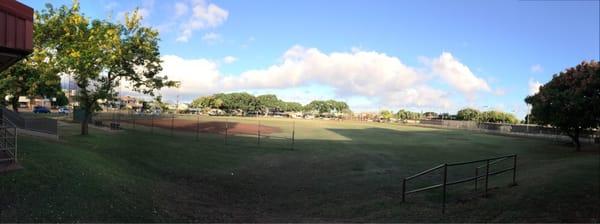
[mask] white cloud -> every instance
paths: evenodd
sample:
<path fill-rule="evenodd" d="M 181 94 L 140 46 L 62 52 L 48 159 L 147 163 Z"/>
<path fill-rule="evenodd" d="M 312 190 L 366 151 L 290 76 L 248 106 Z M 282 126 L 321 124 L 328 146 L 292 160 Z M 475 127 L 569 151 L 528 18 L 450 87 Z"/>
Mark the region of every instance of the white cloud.
<path fill-rule="evenodd" d="M 529 94 L 532 95 L 533 95 L 539 92 L 539 88 L 543 85 L 538 81 L 531 79 L 530 79 L 528 84 L 529 86 Z"/>
<path fill-rule="evenodd" d="M 212 32 L 208 32 L 210 33 L 207 33 L 202 36 L 202 40 L 207 43 L 210 44 L 214 44 L 222 41 L 222 38 L 220 34 Z"/>
<path fill-rule="evenodd" d="M 306 48 L 299 46 L 294 46 L 284 53 L 281 63 L 265 69 L 247 71 L 238 76 L 224 77 L 225 88 L 235 88 L 241 86 L 248 88 L 283 88 L 310 84 L 315 83 L 325 84 L 334 88 L 339 96 L 351 95 L 377 96 L 386 92 L 401 91 L 418 83 L 422 78 L 416 70 L 405 65 L 397 58 L 374 52 L 361 51 L 349 53 L 334 52 L 329 54 L 325 54 L 314 48 Z"/>
<path fill-rule="evenodd" d="M 227 64 L 230 64 L 236 62 L 238 59 L 235 57 L 231 56 L 227 56 L 223 58 L 223 62 Z"/>
<path fill-rule="evenodd" d="M 178 17 L 185 15 L 188 11 L 188 7 L 185 3 L 181 2 L 176 2 L 174 6 L 175 12 L 175 16 Z"/>
<path fill-rule="evenodd" d="M 540 64 L 534 64 L 536 65 L 532 65 L 530 68 L 530 71 L 533 73 L 539 73 L 543 72 L 544 69 L 543 68 Z"/>
<path fill-rule="evenodd" d="M 315 48 L 307 48 L 300 46 L 293 46 L 284 53 L 278 63 L 266 68 L 246 71 L 238 75 L 224 75 L 219 69 L 219 62 L 228 63 L 236 61 L 236 57 L 228 56 L 218 60 L 196 59 L 185 59 L 172 55 L 163 56 L 163 74 L 168 75 L 170 79 L 182 81 L 181 88 L 164 90 L 163 95 L 172 97 L 178 95 L 193 97 L 219 92 L 238 91 L 263 92 L 267 90 L 278 93 L 296 89 L 297 91 L 289 92 L 288 97 L 295 96 L 310 86 L 317 86 L 326 87 L 329 91 L 320 94 L 327 98 L 346 99 L 358 97 L 372 101 L 372 105 L 383 106 L 390 108 L 406 107 L 435 108 L 448 108 L 453 106 L 453 96 L 456 96 L 451 89 L 445 90 L 433 87 L 437 83 L 448 83 L 462 93 L 466 92 L 473 93 L 479 91 L 491 91 L 486 82 L 472 74 L 468 67 L 455 60 L 449 53 L 444 53 L 429 64 L 442 78 L 434 79 L 422 69 L 413 68 L 404 64 L 396 57 L 373 51 L 367 51 L 358 49 L 348 52 L 337 52 L 325 53 Z M 458 83 L 454 79 L 469 83 Z"/>
<path fill-rule="evenodd" d="M 470 69 L 455 58 L 449 52 L 443 52 L 439 58 L 435 58 L 429 61 L 432 71 L 437 74 L 451 86 L 463 93 L 467 98 L 472 99 L 474 98 L 474 94 L 480 91 L 489 92 L 491 89 L 485 80 L 474 75 Z"/>
<path fill-rule="evenodd" d="M 179 42 L 187 42 L 192 37 L 193 31 L 202 29 L 218 27 L 226 21 L 229 15 L 228 11 L 219 7 L 218 5 L 212 3 L 208 3 L 202 0 L 196 0 L 191 3 L 191 14 L 187 20 L 188 21 L 183 22 L 181 28 L 181 32 L 176 40 Z M 176 13 L 179 12 L 183 15 L 187 14 L 187 10 L 188 6 L 185 2 L 178 6 L 176 4 Z M 177 11 L 178 7 L 182 11 Z M 183 12 L 183 8 L 186 8 L 185 12 Z"/>
<path fill-rule="evenodd" d="M 170 55 L 161 56 L 163 69 L 160 75 L 167 75 L 170 80 L 180 81 L 181 83 L 179 88 L 175 88 L 165 89 L 161 91 L 164 96 L 172 98 L 177 95 L 192 96 L 214 93 L 221 90 L 217 89 L 222 76 L 219 71 L 217 63 L 213 61 L 205 59 L 184 59 L 178 56 Z"/>

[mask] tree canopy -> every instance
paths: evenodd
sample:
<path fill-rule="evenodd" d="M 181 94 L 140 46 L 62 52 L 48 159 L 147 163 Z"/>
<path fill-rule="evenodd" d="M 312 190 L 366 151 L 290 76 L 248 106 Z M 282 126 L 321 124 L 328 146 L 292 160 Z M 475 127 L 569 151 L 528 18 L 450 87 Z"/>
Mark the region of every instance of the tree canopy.
<path fill-rule="evenodd" d="M 477 119 L 481 113 L 479 110 L 471 108 L 466 108 L 459 110 L 457 113 L 457 119 L 460 120 L 473 121 L 477 120 Z"/>
<path fill-rule="evenodd" d="M 202 96 L 197 98 L 192 101 L 191 105 L 193 108 L 214 109 L 220 109 L 228 111 L 240 110 L 244 113 L 255 112 L 266 115 L 272 112 L 300 112 L 304 111 L 309 112 L 314 111 L 319 114 L 334 113 L 346 113 L 350 112 L 349 106 L 345 102 L 332 100 L 320 101 L 322 100 L 315 100 L 304 106 L 302 104 L 295 102 L 287 102 L 280 99 L 275 95 L 269 94 L 254 96 L 243 91 L 242 93 L 220 93 L 208 96 Z"/>
<path fill-rule="evenodd" d="M 46 9 L 36 13 L 36 22 L 41 28 L 35 31 L 43 33 L 43 41 L 48 48 L 50 52 L 55 52 L 56 65 L 59 70 L 73 76 L 75 82 L 79 88 L 77 98 L 80 107 L 84 112 L 84 118 L 81 125 L 81 134 L 87 134 L 87 125 L 92 113 L 99 109 L 98 100 L 104 99 L 108 100 L 113 99 L 116 95 L 115 87 L 127 82 L 132 90 L 146 94 L 153 95 L 155 90 L 169 86 L 176 86 L 176 82 L 168 80 L 167 76 L 159 76 L 158 73 L 162 70 L 158 45 L 158 32 L 150 28 L 141 26 L 141 18 L 137 11 L 125 14 L 124 23 L 120 24 L 105 20 L 91 19 L 79 11 L 79 1 L 74 1 L 71 7 L 63 6 L 58 9 L 47 3 Z"/>
<path fill-rule="evenodd" d="M 600 63 L 595 61 L 587 62 L 585 61 L 574 67 L 568 68 L 566 70 L 554 75 L 551 81 L 541 86 L 538 93 L 525 98 L 525 102 L 532 106 L 531 115 L 536 118 L 531 120 L 543 125 L 551 125 L 558 128 L 570 137 L 575 145 L 577 150 L 580 150 L 579 135 L 583 129 L 592 128 L 597 128 L 600 124 Z"/>

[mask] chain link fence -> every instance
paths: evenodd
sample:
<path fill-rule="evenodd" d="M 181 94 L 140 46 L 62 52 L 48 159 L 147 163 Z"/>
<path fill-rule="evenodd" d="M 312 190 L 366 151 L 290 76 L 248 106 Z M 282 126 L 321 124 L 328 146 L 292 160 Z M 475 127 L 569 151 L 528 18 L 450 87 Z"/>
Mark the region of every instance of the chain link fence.
<path fill-rule="evenodd" d="M 294 148 L 296 130 L 294 121 L 288 119 L 282 118 L 244 117 L 233 117 L 180 114 L 155 114 L 137 113 L 130 111 L 108 111 L 94 114 L 90 125 L 116 130 L 121 129 L 138 131 L 147 133 L 148 136 L 157 135 L 192 138 L 197 140 L 221 138 L 224 144 L 241 144 L 292 149 Z"/>

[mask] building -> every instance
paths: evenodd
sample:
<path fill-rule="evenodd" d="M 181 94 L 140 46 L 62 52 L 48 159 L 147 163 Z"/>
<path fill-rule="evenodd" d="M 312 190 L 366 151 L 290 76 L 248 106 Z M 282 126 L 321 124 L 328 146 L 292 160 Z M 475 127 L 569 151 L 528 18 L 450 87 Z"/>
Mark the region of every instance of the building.
<path fill-rule="evenodd" d="M 33 9 L 14 0 L 2 0 L 0 3 L 0 71 L 4 70 L 21 59 L 33 52 Z"/>
<path fill-rule="evenodd" d="M 33 52 L 33 9 L 14 0 L 0 0 L 0 71 L 4 71 L 10 66 L 22 59 Z M 3 113 L 0 113 L 0 120 L 2 124 L 0 127 L 0 136 L 3 140 L 0 146 L 0 171 L 4 172 L 21 168 L 17 163 L 17 128 L 14 124 L 6 121 L 8 120 L 4 114 L 4 108 L 2 108 Z"/>

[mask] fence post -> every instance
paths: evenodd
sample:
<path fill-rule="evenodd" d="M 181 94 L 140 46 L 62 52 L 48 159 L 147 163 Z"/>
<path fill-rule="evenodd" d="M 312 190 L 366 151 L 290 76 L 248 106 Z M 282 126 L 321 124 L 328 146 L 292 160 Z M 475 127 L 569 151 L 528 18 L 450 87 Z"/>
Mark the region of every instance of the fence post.
<path fill-rule="evenodd" d="M 478 173 L 479 168 L 477 167 L 476 166 L 475 173 L 475 190 L 477 190 L 478 186 L 478 179 L 479 179 L 478 175 L 479 171 Z"/>
<path fill-rule="evenodd" d="M 171 136 L 173 136 L 174 122 L 175 114 L 172 115 L 171 124 Z"/>
<path fill-rule="evenodd" d="M 444 164 L 443 184 L 443 193 L 442 210 L 442 214 L 444 214 L 445 213 L 446 203 L 447 179 L 447 164 Z"/>
<path fill-rule="evenodd" d="M 197 115 L 197 123 L 196 136 L 196 140 L 199 140 L 199 136 L 200 122 L 200 115 Z"/>
<path fill-rule="evenodd" d="M 135 114 L 136 116 L 135 109 L 132 113 L 132 122 L 133 128 L 135 131 Z"/>
<path fill-rule="evenodd" d="M 154 116 L 152 113 L 151 118 L 151 133 L 154 133 Z"/>
<path fill-rule="evenodd" d="M 227 144 L 228 130 L 228 119 L 227 117 L 225 124 L 225 139 L 224 137 L 225 144 Z"/>
<path fill-rule="evenodd" d="M 260 119 L 258 122 L 257 137 L 257 144 L 260 145 Z"/>
<path fill-rule="evenodd" d="M 291 145 L 291 149 L 294 150 L 295 136 L 295 121 L 293 121 L 293 126 L 292 135 L 291 142 L 292 140 Z"/>
<path fill-rule="evenodd" d="M 513 184 L 511 185 L 515 186 L 517 185 L 516 182 L 516 177 L 517 161 L 517 155 L 514 155 L 513 162 Z"/>
<path fill-rule="evenodd" d="M 406 188 L 406 178 L 403 179 L 402 190 L 402 202 L 405 202 Z"/>
<path fill-rule="evenodd" d="M 488 195 L 488 191 L 489 177 L 489 167 L 490 163 L 489 159 L 487 160 L 486 161 L 486 170 L 485 187 L 485 197 L 489 196 Z"/>

